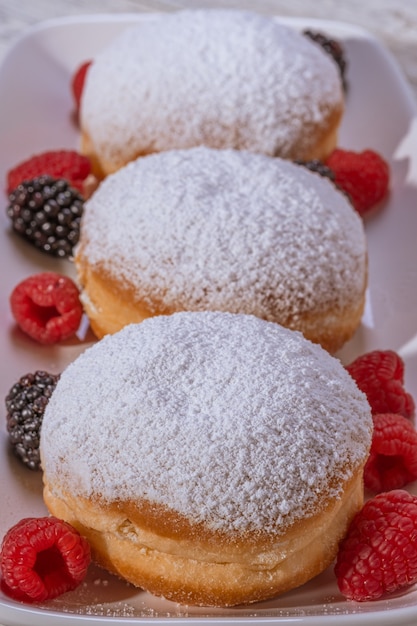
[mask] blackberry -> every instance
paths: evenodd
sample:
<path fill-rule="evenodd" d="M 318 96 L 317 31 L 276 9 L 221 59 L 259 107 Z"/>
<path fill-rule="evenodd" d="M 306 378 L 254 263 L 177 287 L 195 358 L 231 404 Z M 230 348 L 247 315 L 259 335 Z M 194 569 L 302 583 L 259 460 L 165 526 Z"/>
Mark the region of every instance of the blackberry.
<path fill-rule="evenodd" d="M 300 160 L 296 160 L 295 163 L 303 166 L 310 170 L 319 174 L 324 177 L 328 178 L 334 182 L 335 178 L 333 170 L 327 166 L 320 160 L 316 159 L 317 160 L 304 161 Z"/>
<path fill-rule="evenodd" d="M 347 92 L 347 82 L 346 77 L 347 63 L 343 47 L 339 41 L 330 38 L 322 33 L 308 29 L 303 31 L 303 34 L 322 47 L 326 53 L 329 53 L 338 66 L 344 91 Z"/>
<path fill-rule="evenodd" d="M 7 215 L 11 220 L 14 231 L 31 243 L 37 248 L 53 256 L 63 258 L 72 257 L 73 249 L 79 239 L 81 217 L 83 212 L 84 200 L 80 193 L 75 189 L 64 179 L 44 175 L 20 183 L 9 195 L 9 204 L 7 208 Z"/>
<path fill-rule="evenodd" d="M 51 395 L 57 383 L 59 376 L 39 370 L 33 373 L 29 373 L 19 379 L 9 391 L 5 399 L 7 414 L 7 430 L 9 434 L 9 440 L 14 452 L 23 464 L 32 470 L 40 470 L 40 454 L 39 450 L 40 432 L 44 411 Z"/>

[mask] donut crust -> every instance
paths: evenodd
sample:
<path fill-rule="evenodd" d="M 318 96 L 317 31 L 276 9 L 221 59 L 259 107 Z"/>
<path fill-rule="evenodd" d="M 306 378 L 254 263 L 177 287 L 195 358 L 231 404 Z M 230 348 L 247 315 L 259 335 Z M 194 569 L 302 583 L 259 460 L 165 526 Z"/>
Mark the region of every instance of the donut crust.
<path fill-rule="evenodd" d="M 84 255 L 81 246 L 75 259 L 78 275 L 78 279 L 83 288 L 81 297 L 85 311 L 88 316 L 92 330 L 97 337 L 101 338 L 107 334 L 112 334 L 131 323 L 137 323 L 155 315 L 166 315 L 175 312 L 156 299 L 152 308 L 138 298 L 138 289 L 134 289 L 120 281 L 116 280 L 102 267 L 100 271 L 92 269 Z M 321 345 L 328 351 L 333 354 L 343 346 L 353 335 L 360 324 L 364 309 L 367 278 L 365 277 L 361 298 L 352 302 L 342 310 L 336 304 L 331 308 L 306 311 L 295 318 L 285 317 L 275 320 L 285 327 L 301 331 L 306 338 Z"/>
<path fill-rule="evenodd" d="M 338 139 L 339 129 L 344 112 L 344 105 L 342 101 L 322 123 L 320 126 L 310 130 L 311 140 L 311 146 L 307 149 L 303 149 L 295 145 L 292 150 L 285 158 L 305 161 L 318 160 L 325 161 L 338 145 Z M 148 155 L 158 151 L 156 150 L 142 150 L 128 156 L 124 154 L 120 151 L 117 156 L 113 161 L 106 159 L 95 146 L 86 129 L 81 130 L 80 147 L 80 152 L 90 159 L 92 166 L 92 171 L 97 179 L 100 180 L 113 173 L 131 161 Z M 273 156 L 280 156 L 278 152 Z"/>
<path fill-rule="evenodd" d="M 74 525 L 89 541 L 95 561 L 109 571 L 157 596 L 161 596 L 178 603 L 200 606 L 226 607 L 257 602 L 278 595 L 303 584 L 326 569 L 335 558 L 340 540 L 344 537 L 350 522 L 363 504 L 363 465 L 345 483 L 342 497 L 327 501 L 320 512 L 308 519 L 300 520 L 284 533 L 268 536 L 260 534 L 244 537 L 229 537 L 201 527 L 191 527 L 186 519 L 157 505 L 144 502 L 142 508 L 133 502 L 107 504 L 66 494 L 62 497 L 54 486 L 45 482 L 44 499 L 50 513 Z"/>

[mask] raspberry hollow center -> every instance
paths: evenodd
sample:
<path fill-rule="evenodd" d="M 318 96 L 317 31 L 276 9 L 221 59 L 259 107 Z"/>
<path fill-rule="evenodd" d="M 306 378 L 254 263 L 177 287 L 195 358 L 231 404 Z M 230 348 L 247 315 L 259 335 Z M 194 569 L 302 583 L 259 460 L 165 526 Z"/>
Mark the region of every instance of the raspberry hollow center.
<path fill-rule="evenodd" d="M 55 306 L 45 306 L 39 305 L 29 298 L 27 302 L 29 317 L 40 326 L 46 327 L 49 321 L 54 318 L 62 316 L 58 310 Z"/>
<path fill-rule="evenodd" d="M 71 588 L 71 586 L 73 579 L 68 570 L 67 565 L 59 549 L 54 545 L 41 551 L 37 554 L 35 563 L 32 570 L 39 576 L 49 593 L 51 589 L 62 588 Z"/>
<path fill-rule="evenodd" d="M 398 472 L 399 467 L 403 471 L 407 471 L 407 466 L 402 455 L 385 455 L 379 453 L 377 457 L 377 468 L 380 473 L 385 473 L 391 471 Z"/>

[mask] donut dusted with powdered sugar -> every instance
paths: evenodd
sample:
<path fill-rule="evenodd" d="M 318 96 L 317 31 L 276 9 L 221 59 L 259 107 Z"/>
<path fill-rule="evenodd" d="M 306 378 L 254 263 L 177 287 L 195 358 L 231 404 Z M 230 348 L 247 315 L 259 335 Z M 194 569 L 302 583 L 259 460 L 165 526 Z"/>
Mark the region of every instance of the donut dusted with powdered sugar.
<path fill-rule="evenodd" d="M 45 502 L 52 513 L 69 521 L 89 539 L 97 562 L 143 588 L 178 602 L 219 606 L 265 599 L 305 582 L 330 564 L 351 519 L 363 502 L 362 473 L 371 442 L 372 422 L 369 405 L 341 363 L 300 334 L 256 317 L 215 312 L 183 313 L 149 319 L 106 337 L 80 356 L 62 374 L 44 414 L 41 435 L 41 454 L 45 486 Z"/>
<path fill-rule="evenodd" d="M 81 124 L 84 151 L 94 158 L 105 175 L 139 156 L 158 151 L 205 145 L 215 148 L 236 148 L 294 159 L 325 158 L 336 145 L 338 128 L 344 108 L 341 80 L 335 63 L 320 47 L 295 30 L 271 18 L 244 11 L 203 9 L 181 11 L 143 19 L 136 25 L 128 28 L 96 56 L 88 72 L 81 104 Z"/>
<path fill-rule="evenodd" d="M 343 194 L 328 180 L 288 161 L 243 151 L 217 150 L 201 147 L 182 151 L 170 151 L 139 158 L 106 179 L 85 205 L 80 239 L 75 258 L 82 299 L 94 331 L 99 337 L 150 316 L 185 310 L 216 310 L 252 314 L 300 331 L 333 352 L 352 336 L 361 320 L 367 276 L 365 235 L 362 222 Z"/>

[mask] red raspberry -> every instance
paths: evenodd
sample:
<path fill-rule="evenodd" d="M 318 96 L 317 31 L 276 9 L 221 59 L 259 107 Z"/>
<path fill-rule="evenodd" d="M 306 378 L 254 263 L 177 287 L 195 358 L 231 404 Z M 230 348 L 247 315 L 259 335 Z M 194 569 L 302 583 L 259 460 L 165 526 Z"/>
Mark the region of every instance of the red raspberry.
<path fill-rule="evenodd" d="M 357 385 L 366 395 L 373 414 L 380 413 L 395 413 L 411 419 L 414 415 L 415 407 L 413 397 L 404 390 L 404 364 L 400 356 L 393 351 L 389 350 L 384 351 L 376 350 L 359 357 L 345 368 L 354 379 Z"/>
<path fill-rule="evenodd" d="M 24 332 L 37 341 L 44 344 L 50 344 L 70 338 L 79 328 L 83 312 L 82 306 L 79 297 L 79 291 L 76 285 L 70 278 L 51 272 L 44 272 L 30 277 L 19 283 L 12 292 L 10 298 L 11 309 L 16 322 Z"/>
<path fill-rule="evenodd" d="M 35 155 L 28 159 L 20 163 L 8 172 L 7 177 L 7 193 L 11 193 L 19 184 L 25 180 L 30 180 L 38 177 L 42 175 L 49 175 L 55 178 L 63 178 L 82 193 L 84 192 L 84 187 L 85 181 L 92 171 L 90 159 L 73 150 L 51 150 Z"/>
<path fill-rule="evenodd" d="M 348 194 L 355 209 L 362 217 L 366 214 L 385 198 L 388 192 L 390 172 L 387 162 L 376 152 L 372 150 L 365 150 L 361 152 L 355 152 L 336 148 L 331 154 L 325 163 L 334 173 L 336 185 Z"/>
<path fill-rule="evenodd" d="M 43 601 L 54 598 L 77 587 L 84 579 L 91 559 L 89 545 L 85 538 L 80 535 L 77 530 L 67 523 L 54 517 L 45 517 L 41 518 L 25 518 L 7 531 L 2 543 L 0 558 L 0 570 L 2 578 L 2 588 L 7 594 L 16 599 L 28 602 Z"/>
<path fill-rule="evenodd" d="M 79 113 L 81 98 L 85 80 L 87 72 L 92 62 L 93 61 L 86 61 L 80 65 L 75 72 L 72 78 L 71 85 L 71 90 L 74 100 L 77 114 Z"/>
<path fill-rule="evenodd" d="M 379 492 L 402 488 L 407 484 L 417 479 L 417 433 L 410 421 L 401 415 L 391 414 L 377 414 L 373 416 L 374 427 L 371 448 L 364 472 L 364 478 L 365 486 L 375 492 Z"/>
<path fill-rule="evenodd" d="M 335 572 L 340 591 L 348 599 L 358 601 L 375 600 L 386 594 L 417 582 L 417 498 L 404 490 L 394 490 L 376 496 L 367 502 L 353 520 L 346 536 L 340 545 L 335 568 Z"/>

